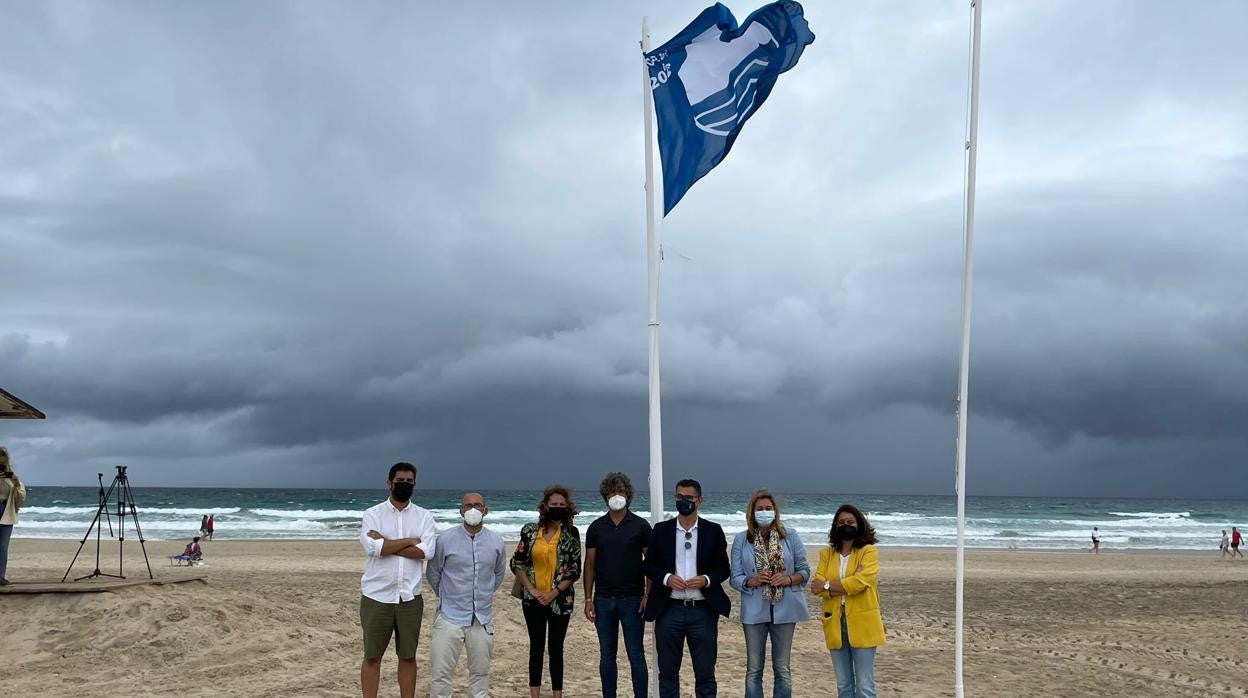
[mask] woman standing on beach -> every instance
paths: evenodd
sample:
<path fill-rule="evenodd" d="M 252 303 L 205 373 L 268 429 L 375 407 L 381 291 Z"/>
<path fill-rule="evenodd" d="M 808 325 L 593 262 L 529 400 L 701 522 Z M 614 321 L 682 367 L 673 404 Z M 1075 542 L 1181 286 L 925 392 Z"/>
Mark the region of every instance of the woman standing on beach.
<path fill-rule="evenodd" d="M 18 520 L 18 513 L 26 498 L 26 490 L 17 475 L 13 472 L 8 450 L 0 446 L 0 586 L 9 585 L 7 578 L 7 563 L 9 544 L 13 528 Z"/>
<path fill-rule="evenodd" d="M 830 650 L 837 678 L 838 698 L 876 698 L 874 671 L 875 649 L 885 643 L 885 631 L 880 611 L 877 585 L 879 568 L 875 534 L 864 514 L 852 504 L 843 504 L 837 510 L 829 537 L 830 545 L 821 552 L 820 560 L 810 587 L 811 592 L 823 598 L 823 624 L 826 646 Z"/>
<path fill-rule="evenodd" d="M 747 529 L 735 536 L 732 547 L 730 585 L 741 593 L 741 616 L 746 643 L 747 661 L 744 698 L 763 698 L 763 673 L 768 636 L 772 645 L 773 698 L 792 698 L 792 684 L 790 662 L 794 630 L 797 622 L 809 620 L 809 611 L 801 588 L 810 575 L 804 546 L 796 531 L 787 529 L 781 522 L 778 503 L 768 490 L 758 490 L 751 496 L 746 509 Z"/>
<path fill-rule="evenodd" d="M 562 697 L 564 643 L 574 604 L 574 587 L 581 574 L 581 545 L 579 532 L 572 522 L 577 510 L 571 500 L 571 491 L 563 485 L 553 485 L 545 490 L 538 507 L 539 520 L 524 526 L 511 561 L 511 569 L 522 589 L 522 607 L 529 638 L 529 690 L 531 698 L 537 698 L 540 694 L 544 644 L 549 644 L 549 660 L 553 695 L 558 698 Z"/>

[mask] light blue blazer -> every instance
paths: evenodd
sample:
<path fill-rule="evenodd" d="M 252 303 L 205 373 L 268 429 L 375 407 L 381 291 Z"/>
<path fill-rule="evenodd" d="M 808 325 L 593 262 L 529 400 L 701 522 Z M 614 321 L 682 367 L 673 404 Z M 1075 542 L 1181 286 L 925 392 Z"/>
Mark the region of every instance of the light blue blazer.
<path fill-rule="evenodd" d="M 800 574 L 805 580 L 804 584 L 787 587 L 780 602 L 774 606 L 774 618 L 772 605 L 763 598 L 761 587 L 751 588 L 745 586 L 746 580 L 757 575 L 753 545 L 747 540 L 745 531 L 738 533 L 734 539 L 730 558 L 731 568 L 730 585 L 741 593 L 740 617 L 743 624 L 778 623 L 794 623 L 810 619 L 805 594 L 805 583 L 809 582 L 811 572 L 807 560 L 805 548 L 795 530 L 786 527 L 786 536 L 780 540 L 785 564 L 784 574 L 793 575 Z"/>

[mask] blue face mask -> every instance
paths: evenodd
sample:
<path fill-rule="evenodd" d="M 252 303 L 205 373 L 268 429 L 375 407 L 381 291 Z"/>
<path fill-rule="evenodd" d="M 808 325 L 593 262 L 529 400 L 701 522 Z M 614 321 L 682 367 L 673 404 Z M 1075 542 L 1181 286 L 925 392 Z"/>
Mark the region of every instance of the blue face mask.
<path fill-rule="evenodd" d="M 759 510 L 754 512 L 754 518 L 758 525 L 763 526 L 770 526 L 775 520 L 776 515 L 774 510 Z"/>
<path fill-rule="evenodd" d="M 692 500 L 680 499 L 676 501 L 676 508 L 679 514 L 683 516 L 688 516 L 694 513 L 697 508 L 696 502 Z"/>

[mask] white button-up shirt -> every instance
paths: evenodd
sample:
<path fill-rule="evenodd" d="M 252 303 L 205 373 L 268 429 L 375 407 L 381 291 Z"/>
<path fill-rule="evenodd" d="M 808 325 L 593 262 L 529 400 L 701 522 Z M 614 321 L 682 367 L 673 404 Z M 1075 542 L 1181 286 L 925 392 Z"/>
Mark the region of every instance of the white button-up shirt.
<path fill-rule="evenodd" d="M 676 574 L 686 581 L 698 577 L 697 568 L 698 530 L 698 519 L 688 531 L 693 535 L 687 540 L 685 536 L 686 530 L 682 528 L 678 520 L 676 528 Z M 679 599 L 705 600 L 701 589 L 687 589 L 685 590 L 672 590 L 670 598 Z M 692 544 L 686 549 L 685 544 L 686 540 Z M 668 580 L 665 576 L 664 583 Z M 706 581 L 709 585 L 709 577 Z"/>
<path fill-rule="evenodd" d="M 419 538 L 421 542 L 416 546 L 424 551 L 426 559 L 432 557 L 436 543 L 436 530 L 433 516 L 429 511 L 410 502 L 404 509 L 397 509 L 388 499 L 364 512 L 360 538 L 367 557 L 361 583 L 362 595 L 379 602 L 392 604 L 411 600 L 420 593 L 425 560 L 413 559 L 395 554 L 381 555 L 384 540 L 371 538 L 367 535 L 370 530 L 376 530 L 387 540 L 406 538 Z"/>

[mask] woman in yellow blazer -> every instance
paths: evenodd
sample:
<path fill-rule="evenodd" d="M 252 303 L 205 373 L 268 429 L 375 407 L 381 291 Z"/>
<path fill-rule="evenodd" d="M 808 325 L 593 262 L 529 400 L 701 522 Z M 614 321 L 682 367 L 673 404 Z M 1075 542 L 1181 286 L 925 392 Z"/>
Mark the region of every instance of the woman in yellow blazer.
<path fill-rule="evenodd" d="M 822 620 L 826 643 L 833 661 L 837 679 L 838 698 L 876 698 L 874 671 L 875 648 L 885 643 L 885 633 L 879 605 L 877 586 L 879 568 L 875 534 L 864 514 L 852 504 L 844 504 L 837 510 L 829 536 L 830 546 L 821 551 L 819 563 L 811 582 L 811 592 L 823 598 Z"/>

